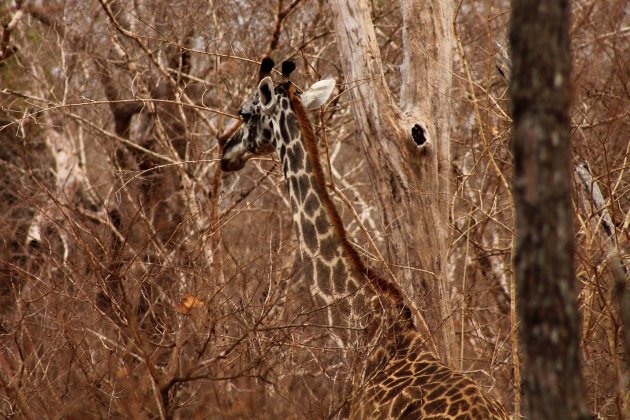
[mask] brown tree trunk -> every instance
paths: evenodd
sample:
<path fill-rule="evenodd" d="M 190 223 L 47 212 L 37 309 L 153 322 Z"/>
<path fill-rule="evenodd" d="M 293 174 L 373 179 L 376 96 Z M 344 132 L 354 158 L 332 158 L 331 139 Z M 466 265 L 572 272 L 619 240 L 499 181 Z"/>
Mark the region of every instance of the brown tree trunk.
<path fill-rule="evenodd" d="M 576 299 L 576 281 L 574 267 L 574 242 L 569 108 L 571 100 L 569 34 L 569 3 L 565 0 L 542 3 L 536 0 L 512 0 L 511 36 L 513 73 L 510 86 L 513 104 L 513 147 L 515 164 L 514 191 L 516 214 L 516 242 L 515 259 L 518 294 L 517 304 L 519 313 L 523 355 L 523 415 L 529 419 L 590 418 L 585 403 L 585 394 L 580 371 L 579 342 L 579 317 Z"/>
<path fill-rule="evenodd" d="M 373 199 L 377 203 L 382 227 L 387 238 L 387 258 L 392 272 L 424 319 L 443 360 L 453 364 L 455 353 L 454 330 L 445 269 L 448 233 L 448 173 L 449 151 L 448 124 L 453 36 L 452 31 L 453 6 L 450 1 L 431 2 L 411 0 L 402 2 L 404 55 L 401 70 L 401 105 L 396 104 L 385 81 L 380 54 L 367 0 L 353 1 L 331 0 L 337 40 L 346 81 L 351 84 L 354 113 L 373 191 Z"/>

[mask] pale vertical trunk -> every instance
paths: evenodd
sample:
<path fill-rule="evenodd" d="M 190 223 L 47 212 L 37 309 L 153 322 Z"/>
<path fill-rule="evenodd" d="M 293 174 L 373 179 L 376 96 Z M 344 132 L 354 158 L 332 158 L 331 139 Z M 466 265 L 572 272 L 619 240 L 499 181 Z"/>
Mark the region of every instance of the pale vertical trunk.
<path fill-rule="evenodd" d="M 453 36 L 452 31 L 453 8 L 451 2 L 402 1 L 404 58 L 401 68 L 401 105 L 396 104 L 384 79 L 382 63 L 368 4 L 365 0 L 354 1 L 330 0 L 336 29 L 336 37 L 347 82 L 352 84 L 353 109 L 373 189 L 373 197 L 378 206 L 382 225 L 387 237 L 387 256 L 392 272 L 410 299 L 410 304 L 420 310 L 428 325 L 442 360 L 452 364 L 456 354 L 452 316 L 445 268 L 448 233 L 448 188 L 449 148 L 448 125 Z"/>
<path fill-rule="evenodd" d="M 69 211 L 65 204 L 76 202 L 79 195 L 83 195 L 83 199 L 89 198 L 80 191 L 87 189 L 88 179 L 80 159 L 80 153 L 75 144 L 74 139 L 70 136 L 58 133 L 54 130 L 50 129 L 45 131 L 44 138 L 47 149 L 53 159 L 54 167 L 50 169 L 54 174 L 54 189 L 47 192 L 51 195 L 35 214 L 28 228 L 27 242 L 31 245 L 50 242 L 50 238 L 43 237 L 47 227 L 54 227 L 63 246 L 61 254 L 63 261 L 67 262 L 71 248 L 67 229 L 58 229 L 58 223 L 63 225 L 63 220 L 69 216 Z M 52 126 L 52 122 L 48 123 Z"/>

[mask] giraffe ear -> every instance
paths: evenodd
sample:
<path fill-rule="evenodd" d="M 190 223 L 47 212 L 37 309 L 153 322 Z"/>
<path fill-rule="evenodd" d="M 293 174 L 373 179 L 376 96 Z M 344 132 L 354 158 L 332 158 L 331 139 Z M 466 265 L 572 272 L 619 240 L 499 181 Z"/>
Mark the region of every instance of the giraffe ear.
<path fill-rule="evenodd" d="M 315 109 L 320 107 L 325 104 L 330 97 L 335 87 L 335 80 L 331 79 L 326 79 L 317 82 L 312 85 L 310 89 L 301 94 L 301 100 L 305 109 Z"/>
<path fill-rule="evenodd" d="M 264 77 L 260 82 L 258 86 L 260 103 L 263 112 L 268 112 L 272 109 L 275 104 L 275 97 L 273 83 L 270 77 Z"/>

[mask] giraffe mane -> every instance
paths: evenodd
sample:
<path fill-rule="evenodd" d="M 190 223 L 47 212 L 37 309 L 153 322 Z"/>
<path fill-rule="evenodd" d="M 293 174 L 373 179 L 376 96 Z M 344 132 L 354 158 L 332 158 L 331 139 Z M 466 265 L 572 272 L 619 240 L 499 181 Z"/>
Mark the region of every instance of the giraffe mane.
<path fill-rule="evenodd" d="M 320 160 L 313 128 L 299 97 L 295 85 L 290 85 L 288 95 L 298 121 L 308 156 L 312 166 L 316 184 L 320 191 L 320 197 L 331 219 L 333 227 L 349 259 L 352 268 L 361 274 L 366 276 L 369 281 L 369 285 L 390 298 L 401 308 L 400 313 L 403 320 L 408 321 L 413 325 L 413 315 L 405 301 L 401 290 L 393 283 L 383 278 L 365 266 L 354 246 L 349 242 L 340 216 L 327 190 L 324 173 Z"/>

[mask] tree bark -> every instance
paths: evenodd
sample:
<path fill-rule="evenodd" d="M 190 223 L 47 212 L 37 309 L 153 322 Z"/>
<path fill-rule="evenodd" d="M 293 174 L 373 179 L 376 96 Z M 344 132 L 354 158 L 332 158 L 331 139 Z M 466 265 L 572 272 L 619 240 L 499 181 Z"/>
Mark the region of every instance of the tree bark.
<path fill-rule="evenodd" d="M 511 36 L 513 71 L 510 87 L 512 98 L 514 126 L 513 138 L 514 166 L 514 194 L 516 213 L 516 241 L 515 258 L 519 314 L 523 356 L 523 416 L 530 419 L 590 418 L 585 405 L 585 393 L 580 371 L 579 342 L 579 325 L 574 264 L 575 247 L 573 221 L 569 107 L 571 99 L 569 33 L 569 4 L 567 0 L 542 3 L 536 0 L 512 0 Z"/>
<path fill-rule="evenodd" d="M 444 269 L 449 231 L 448 216 L 448 172 L 449 153 L 448 122 L 453 38 L 452 25 L 453 8 L 451 2 L 431 2 L 411 0 L 402 2 L 404 55 L 401 70 L 401 104 L 396 103 L 385 81 L 380 54 L 367 0 L 354 1 L 330 0 L 336 31 L 336 38 L 346 79 L 351 86 L 354 113 L 373 191 L 373 197 L 381 217 L 381 226 L 387 238 L 387 262 L 393 274 L 427 324 L 441 359 L 453 364 L 456 353 L 447 280 Z"/>

